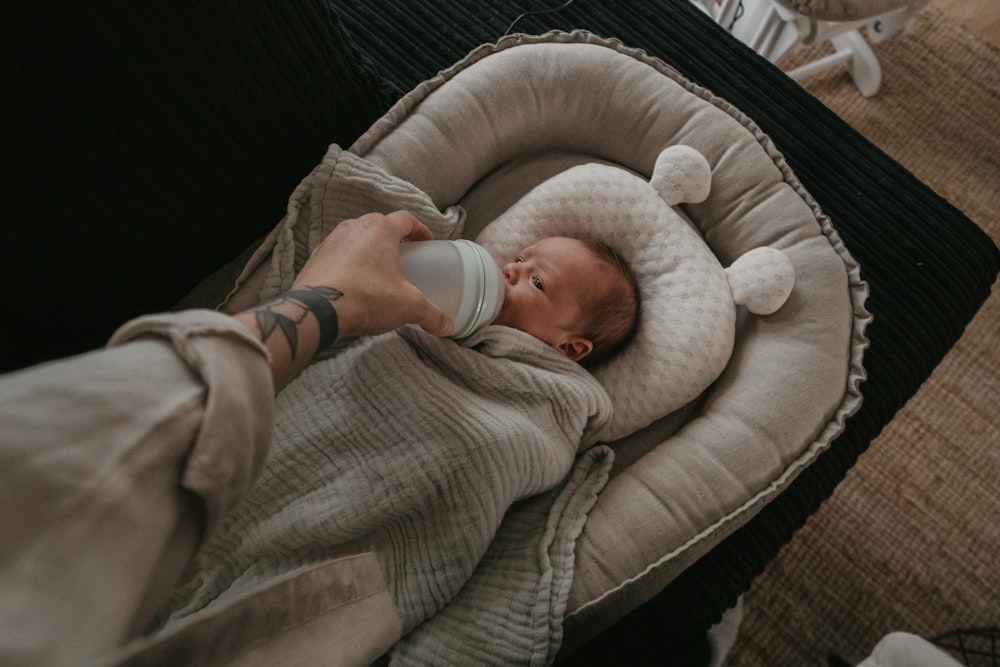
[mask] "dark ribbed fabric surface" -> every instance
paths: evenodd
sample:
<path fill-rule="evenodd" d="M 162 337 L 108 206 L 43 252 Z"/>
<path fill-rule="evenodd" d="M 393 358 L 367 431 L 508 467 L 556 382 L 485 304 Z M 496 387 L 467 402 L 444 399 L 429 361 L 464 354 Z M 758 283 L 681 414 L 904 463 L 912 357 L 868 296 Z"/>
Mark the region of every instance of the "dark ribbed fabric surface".
<path fill-rule="evenodd" d="M 3 91 L 0 131 L 2 225 L 0 229 L 0 283 L 6 311 L 0 371 L 102 345 L 116 326 L 135 314 L 169 307 L 203 277 L 223 264 L 281 220 L 289 193 L 322 157 L 330 142 L 348 145 L 375 120 L 384 104 L 344 44 L 336 16 L 324 2 L 265 2 L 260 0 L 195 3 L 122 1 L 26 4 L 6 12 L 0 27 L 0 79 Z"/>
<path fill-rule="evenodd" d="M 605 37 L 616 37 L 670 63 L 689 78 L 736 105 L 772 137 L 802 182 L 831 218 L 870 286 L 869 308 L 875 317 L 867 332 L 871 342 L 864 364 L 868 373 L 862 409 L 849 420 L 845 432 L 787 490 L 744 527 L 687 570 L 655 598 L 578 653 L 569 662 L 581 664 L 614 664 L 628 650 L 638 662 L 671 656 L 669 664 L 699 663 L 706 655 L 698 634 L 717 620 L 835 488 L 868 445 L 915 392 L 960 335 L 988 294 L 1000 266 L 1000 253 L 990 239 L 967 218 L 863 138 L 792 81 L 737 42 L 728 39 L 687 0 L 621 1 L 579 0 L 556 12 L 523 17 L 514 31 L 537 33 L 552 29 L 586 29 Z M 562 3 L 503 2 L 472 8 L 469 3 L 409 0 L 361 1 L 339 0 L 334 3 L 352 40 L 385 81 L 385 90 L 396 96 L 457 60 L 476 45 L 497 39 L 520 13 Z"/>

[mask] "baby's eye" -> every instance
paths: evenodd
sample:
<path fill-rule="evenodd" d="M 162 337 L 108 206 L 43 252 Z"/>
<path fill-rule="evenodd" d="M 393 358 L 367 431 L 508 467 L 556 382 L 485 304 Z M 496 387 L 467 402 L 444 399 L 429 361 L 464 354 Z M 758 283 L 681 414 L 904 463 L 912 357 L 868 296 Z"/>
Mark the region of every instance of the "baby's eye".
<path fill-rule="evenodd" d="M 523 262 L 523 258 L 519 256 L 515 258 L 515 263 L 521 263 Z"/>
<path fill-rule="evenodd" d="M 536 276 L 532 276 L 531 281 L 534 287 L 541 291 L 545 291 L 541 280 Z"/>

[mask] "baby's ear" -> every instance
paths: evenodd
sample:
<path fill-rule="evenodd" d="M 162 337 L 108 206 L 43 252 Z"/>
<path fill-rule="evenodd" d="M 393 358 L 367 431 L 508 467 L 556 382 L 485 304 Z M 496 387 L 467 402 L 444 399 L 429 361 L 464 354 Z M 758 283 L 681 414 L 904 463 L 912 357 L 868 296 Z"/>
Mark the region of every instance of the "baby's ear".
<path fill-rule="evenodd" d="M 593 343 L 588 339 L 578 335 L 569 335 L 565 340 L 556 346 L 560 352 L 570 359 L 576 362 L 580 362 L 590 354 L 593 348 Z"/>

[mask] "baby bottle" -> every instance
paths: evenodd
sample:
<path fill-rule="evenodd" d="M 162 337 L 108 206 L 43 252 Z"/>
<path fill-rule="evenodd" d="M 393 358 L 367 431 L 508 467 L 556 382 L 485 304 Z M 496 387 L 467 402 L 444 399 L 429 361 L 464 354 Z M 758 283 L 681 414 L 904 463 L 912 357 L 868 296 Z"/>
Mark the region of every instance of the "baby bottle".
<path fill-rule="evenodd" d="M 468 240 L 433 240 L 403 243 L 400 247 L 400 267 L 403 275 L 429 299 L 450 315 L 455 323 L 452 338 L 464 338 L 495 320 L 502 305 L 505 293 L 504 281 L 500 269 L 485 248 Z"/>

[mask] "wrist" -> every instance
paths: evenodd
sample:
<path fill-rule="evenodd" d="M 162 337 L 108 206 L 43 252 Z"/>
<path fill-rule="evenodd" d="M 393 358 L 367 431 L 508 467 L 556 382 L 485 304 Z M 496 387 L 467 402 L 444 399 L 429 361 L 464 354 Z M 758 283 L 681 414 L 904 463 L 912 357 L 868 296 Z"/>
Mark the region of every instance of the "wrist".
<path fill-rule="evenodd" d="M 301 303 L 314 317 L 318 325 L 319 336 L 314 354 L 324 350 L 335 342 L 339 333 L 339 323 L 337 311 L 332 304 L 344 294 L 334 288 L 305 286 L 286 293 L 283 298 Z"/>
<path fill-rule="evenodd" d="M 234 317 L 254 333 L 267 349 L 275 382 L 275 389 L 279 390 L 305 367 L 317 353 L 334 342 L 338 336 L 345 333 L 340 328 L 341 321 L 332 303 L 343 295 L 338 290 L 322 287 L 301 286 L 255 308 L 237 313 Z"/>

